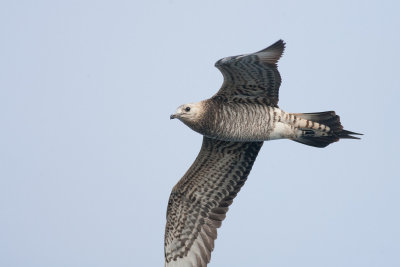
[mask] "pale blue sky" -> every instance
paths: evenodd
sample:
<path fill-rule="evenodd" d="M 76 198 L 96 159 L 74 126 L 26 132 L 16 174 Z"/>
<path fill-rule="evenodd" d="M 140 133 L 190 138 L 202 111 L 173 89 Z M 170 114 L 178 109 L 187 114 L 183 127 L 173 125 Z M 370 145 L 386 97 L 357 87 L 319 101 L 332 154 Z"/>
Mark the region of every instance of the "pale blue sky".
<path fill-rule="evenodd" d="M 0 9 L 0 266 L 27 267 L 54 267 L 163 266 L 163 239 L 167 201 L 172 187 L 183 175 L 198 153 L 202 137 L 177 121 L 170 121 L 169 116 L 180 104 L 197 101 L 213 96 L 222 82 L 222 76 L 212 64 L 221 57 L 257 51 L 282 38 L 287 42 L 287 48 L 279 66 L 283 79 L 279 107 L 290 112 L 310 112 L 336 110 L 347 130 L 365 133 L 361 141 L 345 140 L 323 149 L 309 147 L 285 140 L 265 143 L 246 184 L 234 202 L 220 231 L 209 267 L 239 266 L 310 267 L 391 267 L 400 266 L 400 188 L 398 123 L 400 40 L 399 1 L 171 1 L 1 1 Z"/>

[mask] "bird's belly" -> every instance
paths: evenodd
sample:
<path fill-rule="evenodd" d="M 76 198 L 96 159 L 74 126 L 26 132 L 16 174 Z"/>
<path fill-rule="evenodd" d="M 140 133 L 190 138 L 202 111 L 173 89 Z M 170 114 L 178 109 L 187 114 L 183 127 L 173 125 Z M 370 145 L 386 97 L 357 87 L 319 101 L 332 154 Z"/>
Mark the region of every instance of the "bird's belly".
<path fill-rule="evenodd" d="M 289 124 L 282 122 L 276 122 L 271 130 L 269 134 L 269 140 L 279 139 L 288 138 L 292 137 L 294 134 L 294 129 Z"/>
<path fill-rule="evenodd" d="M 294 134 L 294 129 L 289 124 L 280 121 L 280 117 L 285 113 L 278 108 L 268 107 L 258 107 L 257 108 L 244 110 L 236 109 L 235 112 L 226 112 L 222 113 L 223 116 L 217 116 L 215 123 L 211 129 L 203 134 L 209 137 L 226 141 L 262 141 L 286 138 L 291 138 Z"/>

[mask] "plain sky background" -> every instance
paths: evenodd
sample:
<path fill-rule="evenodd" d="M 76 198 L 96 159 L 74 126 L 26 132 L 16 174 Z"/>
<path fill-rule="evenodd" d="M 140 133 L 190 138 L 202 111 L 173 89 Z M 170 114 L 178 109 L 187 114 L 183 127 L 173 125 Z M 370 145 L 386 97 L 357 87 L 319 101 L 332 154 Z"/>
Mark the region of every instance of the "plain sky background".
<path fill-rule="evenodd" d="M 399 152 L 400 6 L 397 1 L 84 1 L 1 1 L 0 9 L 0 267 L 56 267 L 163 266 L 163 240 L 167 202 L 171 190 L 192 163 L 200 148 L 202 137 L 178 121 L 170 121 L 169 116 L 179 105 L 208 98 L 218 90 L 223 77 L 212 64 L 222 57 L 258 51 L 281 39 L 286 41 L 287 47 L 279 66 L 283 81 L 280 92 L 280 108 L 290 112 L 310 112 L 334 110 L 339 114 L 346 129 L 366 134 L 361 141 L 343 140 L 324 149 L 317 149 L 286 140 L 265 142 L 246 184 L 235 200 L 219 233 L 209 266 L 344 267 L 400 267 L 400 156 Z"/>

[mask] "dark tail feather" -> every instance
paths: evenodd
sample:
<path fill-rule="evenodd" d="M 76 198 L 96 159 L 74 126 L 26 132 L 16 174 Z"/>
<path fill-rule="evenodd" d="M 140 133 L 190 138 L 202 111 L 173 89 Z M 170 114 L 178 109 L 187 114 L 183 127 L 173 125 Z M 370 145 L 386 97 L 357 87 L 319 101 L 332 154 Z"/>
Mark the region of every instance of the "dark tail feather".
<path fill-rule="evenodd" d="M 326 136 L 316 136 L 307 131 L 307 135 L 304 135 L 298 138 L 292 140 L 306 145 L 322 148 L 326 146 L 341 139 L 361 139 L 351 135 L 362 135 L 362 134 L 344 130 L 342 124 L 341 126 L 340 117 L 333 111 L 326 111 L 328 112 L 310 113 L 300 113 L 294 114 L 295 116 L 324 125 L 329 126 L 330 130 Z M 318 130 L 310 128 L 313 133 L 317 132 Z M 303 130 L 309 130 L 308 129 Z"/>

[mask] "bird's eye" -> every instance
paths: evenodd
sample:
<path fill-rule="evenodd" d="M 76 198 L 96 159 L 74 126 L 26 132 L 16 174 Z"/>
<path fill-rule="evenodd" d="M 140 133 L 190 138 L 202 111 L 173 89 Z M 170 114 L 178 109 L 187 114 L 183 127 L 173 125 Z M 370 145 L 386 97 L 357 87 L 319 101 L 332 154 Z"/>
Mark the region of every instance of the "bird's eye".
<path fill-rule="evenodd" d="M 187 112 L 191 111 L 190 110 L 190 107 L 186 107 L 185 110 Z"/>

